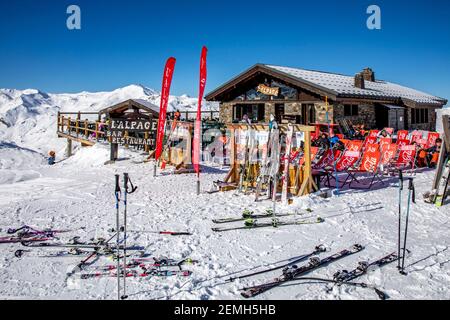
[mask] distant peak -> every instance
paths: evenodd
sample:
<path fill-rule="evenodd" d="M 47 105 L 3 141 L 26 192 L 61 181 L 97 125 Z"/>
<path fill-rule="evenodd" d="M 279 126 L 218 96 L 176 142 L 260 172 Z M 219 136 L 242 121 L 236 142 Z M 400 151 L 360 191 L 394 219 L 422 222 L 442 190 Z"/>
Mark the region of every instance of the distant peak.
<path fill-rule="evenodd" d="M 122 88 L 117 89 L 116 91 L 129 91 L 138 93 L 143 94 L 147 96 L 151 96 L 159 94 L 158 92 L 141 84 L 131 84 Z"/>

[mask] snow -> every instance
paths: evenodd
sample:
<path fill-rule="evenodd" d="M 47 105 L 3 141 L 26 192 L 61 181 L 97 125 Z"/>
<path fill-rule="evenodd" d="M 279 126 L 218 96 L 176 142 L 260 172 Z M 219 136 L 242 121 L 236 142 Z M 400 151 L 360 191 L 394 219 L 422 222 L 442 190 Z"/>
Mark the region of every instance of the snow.
<path fill-rule="evenodd" d="M 95 110 L 128 98 L 140 98 L 136 93 L 145 95 L 143 87 L 134 86 L 109 93 L 83 93 L 76 95 L 53 95 L 36 91 L 0 90 L 0 116 L 7 124 L 0 124 L 0 228 L 3 235 L 8 228 L 26 224 L 39 228 L 78 229 L 60 236 L 63 243 L 76 235 L 87 241 L 96 237 L 111 237 L 110 229 L 115 227 L 114 175 L 128 172 L 138 190 L 128 197 L 128 229 L 136 231 L 190 231 L 194 235 L 175 237 L 139 232 L 131 232 L 127 243 L 144 246 L 148 254 L 156 257 L 183 258 L 188 257 L 199 260 L 199 264 L 185 267 L 194 273 L 189 277 L 127 279 L 127 290 L 131 299 L 241 299 L 240 288 L 272 279 L 281 273 L 274 272 L 230 283 L 224 281 L 230 277 L 258 270 L 267 265 L 311 252 L 319 244 L 324 244 L 328 250 L 323 257 L 358 243 L 366 246 L 363 251 L 319 269 L 308 275 L 331 278 L 336 271 L 355 268 L 358 261 L 379 258 L 397 250 L 397 210 L 398 188 L 396 179 L 386 179 L 386 186 L 368 191 L 343 190 L 340 196 L 326 199 L 313 195 L 296 199 L 291 206 L 277 206 L 279 212 L 298 212 L 301 218 L 321 216 L 325 223 L 216 233 L 211 230 L 214 218 L 239 217 L 245 208 L 262 214 L 273 205 L 267 200 L 255 204 L 253 196 L 237 195 L 233 192 L 207 194 L 213 181 L 224 179 L 227 171 L 218 167 L 204 165 L 201 177 L 203 194 L 196 196 L 196 175 L 153 175 L 153 165 L 139 162 L 144 156 L 121 148 L 118 162 L 112 165 L 103 165 L 109 158 L 109 147 L 100 144 L 84 148 L 77 146 L 73 157 L 64 160 L 61 151 L 65 142 L 55 137 L 54 115 L 60 110 Z M 394 299 L 450 299 L 450 258 L 448 230 L 449 206 L 437 208 L 422 201 L 420 194 L 429 190 L 434 176 L 434 170 L 416 174 L 417 204 L 412 206 L 408 239 L 407 276 L 400 275 L 393 264 L 365 275 L 359 280 L 377 286 Z M 18 244 L 1 244 L 0 249 L 0 297 L 6 299 L 116 299 L 116 280 L 112 278 L 81 280 L 76 275 L 67 278 L 66 273 L 81 261 L 82 257 L 47 258 L 42 256 L 59 249 L 31 249 L 20 259 L 13 256 L 16 249 L 25 249 Z M 262 294 L 258 299 L 378 299 L 372 290 L 353 287 L 336 287 L 316 282 L 294 282 Z M 57 164 L 51 167 L 45 164 L 47 150 L 57 148 Z M 94 265 L 112 264 L 112 260 L 102 256 Z M 189 101 L 185 96 L 172 101 Z M 283 221 L 295 219 L 287 216 Z M 239 222 L 230 225 L 242 226 Z M 406 189 L 403 198 L 406 202 Z"/>
<path fill-rule="evenodd" d="M 444 133 L 442 118 L 443 115 L 450 115 L 450 107 L 444 107 L 446 108 L 436 110 L 437 114 L 436 121 L 436 131 L 442 134 Z"/>
<path fill-rule="evenodd" d="M 354 86 L 354 77 L 331 73 L 312 71 L 303 69 L 284 67 L 280 66 L 264 65 L 267 67 L 311 83 L 334 91 L 339 94 L 348 95 L 370 96 L 396 98 L 405 98 L 418 103 L 435 104 L 441 105 L 444 104 L 443 99 L 426 93 L 390 82 L 377 80 L 375 82 L 365 81 L 365 89 L 361 89 Z"/>

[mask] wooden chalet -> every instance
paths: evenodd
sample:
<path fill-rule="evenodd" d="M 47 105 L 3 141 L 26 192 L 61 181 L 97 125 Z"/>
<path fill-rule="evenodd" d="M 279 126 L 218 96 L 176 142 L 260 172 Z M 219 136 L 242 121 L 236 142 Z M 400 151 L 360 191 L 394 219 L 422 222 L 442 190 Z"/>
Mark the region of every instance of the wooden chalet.
<path fill-rule="evenodd" d="M 396 84 L 376 79 L 372 69 L 367 68 L 353 76 L 347 76 L 338 74 L 262 64 L 257 64 L 206 95 L 206 100 L 220 102 L 220 122 L 231 123 L 240 122 L 246 113 L 254 123 L 267 123 L 272 113 L 280 123 L 291 123 L 307 125 L 313 123 L 339 123 L 343 118 L 354 124 L 365 124 L 367 129 L 391 127 L 396 130 L 407 129 L 435 130 L 436 118 L 436 110 L 441 108 L 447 103 L 446 99 L 441 98 Z M 327 118 L 325 98 L 328 97 L 328 120 Z"/>

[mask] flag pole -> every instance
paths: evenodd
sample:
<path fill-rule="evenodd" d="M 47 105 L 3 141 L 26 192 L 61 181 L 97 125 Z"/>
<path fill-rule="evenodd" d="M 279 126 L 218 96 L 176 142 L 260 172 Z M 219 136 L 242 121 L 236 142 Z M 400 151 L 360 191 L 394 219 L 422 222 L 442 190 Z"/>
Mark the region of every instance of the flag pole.
<path fill-rule="evenodd" d="M 207 66 L 206 62 L 207 54 L 207 49 L 204 45 L 202 48 L 200 63 L 200 72 L 199 91 L 198 100 L 197 117 L 195 123 L 194 132 L 193 155 L 193 162 L 194 168 L 197 174 L 197 180 L 196 184 L 197 190 L 197 195 L 200 195 L 200 170 L 201 148 L 201 135 L 202 131 L 201 126 L 201 107 L 205 88 L 206 84 L 207 74 Z"/>

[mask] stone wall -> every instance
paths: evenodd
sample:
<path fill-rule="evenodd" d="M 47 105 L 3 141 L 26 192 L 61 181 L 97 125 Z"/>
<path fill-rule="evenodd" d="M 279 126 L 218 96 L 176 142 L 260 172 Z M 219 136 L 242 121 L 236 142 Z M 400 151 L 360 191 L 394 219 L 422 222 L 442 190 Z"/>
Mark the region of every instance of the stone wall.
<path fill-rule="evenodd" d="M 233 104 L 231 103 L 221 103 L 219 109 L 219 121 L 223 123 L 232 123 L 233 119 Z"/>
<path fill-rule="evenodd" d="M 344 109 L 344 104 L 334 104 L 334 121 L 336 122 L 341 119 L 345 119 L 350 120 L 352 124 L 359 125 L 364 124 L 367 129 L 375 128 L 376 124 L 375 109 L 373 104 L 362 104 L 358 105 L 358 116 L 345 116 Z"/>
<path fill-rule="evenodd" d="M 316 122 L 321 123 L 327 123 L 326 106 L 326 104 L 324 103 L 315 103 L 316 118 Z M 333 105 L 329 105 L 328 112 L 328 118 L 331 123 L 333 122 L 333 116 L 335 111 Z"/>
<path fill-rule="evenodd" d="M 293 102 L 289 103 L 286 103 L 285 106 L 285 114 L 288 115 L 301 115 L 301 109 L 302 111 L 301 103 L 297 102 Z"/>

